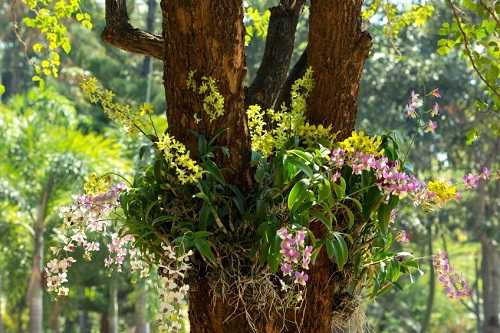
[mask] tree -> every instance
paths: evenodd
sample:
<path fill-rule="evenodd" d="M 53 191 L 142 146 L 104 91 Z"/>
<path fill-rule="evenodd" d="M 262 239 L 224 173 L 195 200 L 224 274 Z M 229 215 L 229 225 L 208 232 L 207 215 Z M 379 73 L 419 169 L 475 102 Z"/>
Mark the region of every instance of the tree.
<path fill-rule="evenodd" d="M 43 295 L 42 274 L 44 262 L 46 224 L 58 216 L 58 208 L 67 200 L 68 194 L 89 169 L 103 170 L 108 166 L 125 166 L 125 162 L 119 159 L 119 145 L 111 139 L 106 139 L 97 135 L 81 133 L 78 129 L 78 121 L 75 110 L 68 100 L 50 91 L 40 94 L 31 91 L 24 97 L 15 97 L 9 106 L 0 105 L 2 110 L 1 123 L 2 132 L 0 150 L 5 157 L 0 164 L 3 185 L 1 200 L 12 204 L 18 214 L 29 221 L 26 225 L 32 236 L 32 265 L 27 294 L 27 302 L 29 309 L 29 333 L 43 333 Z M 50 137 L 44 134 L 50 132 Z"/>
<path fill-rule="evenodd" d="M 216 79 L 225 101 L 225 115 L 215 126 L 227 129 L 219 142 L 230 149 L 230 158 L 223 163 L 230 171 L 229 176 L 235 184 L 250 188 L 249 169 L 250 152 L 248 132 L 246 125 L 245 102 L 250 103 L 257 101 L 264 107 L 272 107 L 286 79 L 294 44 L 295 28 L 305 1 L 281 1 L 279 5 L 271 9 L 271 15 L 265 53 L 258 73 L 247 94 L 244 89 L 245 65 L 243 11 L 242 1 L 233 0 L 225 2 L 207 0 L 200 3 L 188 1 L 162 1 L 163 36 L 156 36 L 130 27 L 125 1 L 106 1 L 106 15 L 107 25 L 103 33 L 104 40 L 122 49 L 162 59 L 164 63 L 166 97 L 168 102 L 167 112 L 171 133 L 185 144 L 191 152 L 196 152 L 196 142 L 190 134 L 191 130 L 201 132 L 193 117 L 195 113 L 202 114 L 195 93 L 186 91 L 185 86 L 190 70 Z M 307 54 L 307 64 L 300 72 L 304 72 L 306 66 L 311 66 L 315 74 L 315 87 L 311 98 L 307 116 L 312 124 L 333 125 L 335 130 L 340 132 L 338 139 L 346 138 L 353 129 L 357 111 L 357 98 L 363 65 L 371 46 L 370 35 L 361 28 L 361 13 L 362 1 L 324 1 L 318 0 L 311 3 L 309 42 Z M 323 250 L 311 272 L 311 279 L 305 303 L 302 332 L 331 332 L 333 310 L 345 294 L 342 283 L 329 278 L 336 271 Z M 190 319 L 192 332 L 250 331 L 244 315 L 226 323 L 224 319 L 234 311 L 232 306 L 219 299 L 213 307 L 207 297 L 205 281 L 201 275 L 192 283 L 190 299 Z M 268 332 L 279 331 L 282 324 L 271 320 L 261 324 Z M 316 231 L 319 235 L 322 231 L 318 225 Z M 213 134 L 215 129 L 211 128 L 207 134 Z M 289 332 L 299 329 L 290 327 Z"/>

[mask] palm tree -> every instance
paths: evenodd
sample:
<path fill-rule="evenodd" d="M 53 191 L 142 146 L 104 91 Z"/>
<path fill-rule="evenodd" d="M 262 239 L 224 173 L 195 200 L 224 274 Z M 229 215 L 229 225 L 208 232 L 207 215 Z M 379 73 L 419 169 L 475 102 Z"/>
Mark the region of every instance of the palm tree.
<path fill-rule="evenodd" d="M 30 222 L 25 224 L 32 237 L 32 265 L 26 300 L 29 308 L 29 333 L 43 333 L 43 303 L 42 268 L 44 259 L 45 229 L 47 222 L 58 214 L 58 208 L 71 199 L 70 191 L 80 184 L 84 174 L 93 171 L 104 172 L 109 170 L 124 169 L 128 164 L 120 157 L 122 149 L 115 139 L 91 133 L 84 133 L 78 128 L 79 122 L 76 110 L 71 102 L 50 90 L 44 91 L 33 90 L 25 96 L 14 97 L 8 105 L 0 105 L 0 153 L 4 158 L 0 161 L 0 180 L 4 185 L 0 200 L 7 200 L 17 208 L 18 213 Z"/>

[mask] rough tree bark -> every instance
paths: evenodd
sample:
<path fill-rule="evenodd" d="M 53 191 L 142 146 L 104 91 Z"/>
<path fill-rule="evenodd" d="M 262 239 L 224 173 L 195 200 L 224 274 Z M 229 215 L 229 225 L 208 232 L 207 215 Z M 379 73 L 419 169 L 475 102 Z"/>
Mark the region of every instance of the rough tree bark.
<path fill-rule="evenodd" d="M 357 101 L 362 70 L 372 44 L 370 35 L 362 29 L 362 19 L 361 14 L 362 0 L 311 0 L 311 6 L 309 39 L 308 52 L 308 63 L 315 72 L 315 80 L 316 86 L 311 97 L 308 116 L 310 122 L 327 126 L 332 125 L 334 129 L 340 132 L 339 138 L 345 138 L 353 130 L 357 111 Z"/>
<path fill-rule="evenodd" d="M 307 117 L 310 122 L 315 124 L 332 125 L 335 131 L 339 131 L 338 139 L 347 137 L 354 128 L 357 111 L 357 101 L 362 70 L 371 46 L 371 36 L 361 29 L 362 21 L 361 16 L 362 0 L 311 0 L 309 42 L 307 51 L 308 63 L 314 72 L 315 87 L 309 101 Z M 345 292 L 344 282 L 327 257 L 323 250 L 310 272 L 310 283 L 308 283 L 302 332 L 330 333 L 337 324 L 332 322 L 333 318 L 332 314 L 337 308 Z M 322 227 L 312 225 L 318 237 L 323 232 Z"/>
<path fill-rule="evenodd" d="M 245 94 L 243 84 L 245 70 L 243 9 L 242 0 L 162 0 L 163 37 L 153 39 L 150 34 L 129 27 L 124 0 L 107 0 L 107 27 L 103 36 L 106 41 L 125 50 L 153 56 L 163 60 L 169 131 L 195 154 L 196 143 L 192 131 L 211 133 L 220 128 L 227 129 L 219 143 L 229 148 L 230 156 L 223 165 L 228 171 L 230 180 L 239 185 L 250 186 L 251 180 L 248 175 L 250 150 L 245 110 L 245 105 L 256 103 L 268 107 L 287 100 L 288 92 L 294 77 L 299 77 L 309 64 L 315 72 L 315 87 L 309 102 L 308 120 L 315 124 L 332 125 L 339 133 L 338 138 L 346 137 L 353 129 L 356 117 L 358 92 L 362 69 L 371 47 L 371 37 L 361 30 L 361 0 L 311 0 L 309 44 L 307 51 L 287 79 L 297 21 L 304 1 L 296 0 L 281 0 L 279 5 L 271 10 L 272 16 L 270 22 L 264 57 L 256 78 Z M 332 320 L 334 311 L 340 308 L 339 300 L 346 294 L 342 276 L 322 251 L 311 270 L 300 329 L 293 324 L 286 327 L 285 332 L 330 333 L 334 324 Z M 236 309 L 220 300 L 213 304 L 206 279 L 201 275 L 191 286 L 189 315 L 192 333 L 250 332 L 244 315 L 234 316 L 226 320 Z M 216 79 L 218 88 L 225 99 L 225 115 L 212 124 L 206 118 L 197 124 L 194 115 L 202 117 L 200 97 L 186 86 L 189 71 L 196 71 L 195 77 L 208 76 Z M 259 323 L 259 332 L 272 333 L 281 331 L 282 323 L 271 316 L 270 321 Z M 312 225 L 313 231 L 319 235 L 323 232 L 320 226 Z"/>
<path fill-rule="evenodd" d="M 212 133 L 221 128 L 226 129 L 220 143 L 228 147 L 231 153 L 226 165 L 234 175 L 244 175 L 249 161 L 249 145 L 244 104 L 244 88 L 243 83 L 246 72 L 245 66 L 244 43 L 243 7 L 241 0 L 218 1 L 214 0 L 195 1 L 191 0 L 172 0 L 161 2 L 163 22 L 163 32 L 165 43 L 163 59 L 164 63 L 164 79 L 167 103 L 167 112 L 170 133 L 185 143 L 193 154 L 196 150 L 196 139 L 191 131 Z M 206 76 L 216 79 L 218 88 L 225 99 L 225 115 L 212 124 L 203 112 L 200 96 L 187 88 L 188 72 L 196 71 L 195 79 Z M 195 122 L 195 113 L 203 120 L 198 123 Z"/>

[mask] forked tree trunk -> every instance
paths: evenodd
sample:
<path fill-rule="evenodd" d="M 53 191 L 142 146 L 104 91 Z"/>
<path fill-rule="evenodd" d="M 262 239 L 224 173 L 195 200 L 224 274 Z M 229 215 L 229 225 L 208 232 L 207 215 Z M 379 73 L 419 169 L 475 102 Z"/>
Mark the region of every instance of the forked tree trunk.
<path fill-rule="evenodd" d="M 168 107 L 169 131 L 194 151 L 196 146 L 191 131 L 210 132 L 220 128 L 227 129 L 221 143 L 230 148 L 231 156 L 224 166 L 242 179 L 248 167 L 249 147 L 245 113 L 243 80 L 245 75 L 242 0 L 221 1 L 217 0 L 194 1 L 190 0 L 163 0 L 162 4 L 164 48 L 164 80 Z M 361 0 L 312 0 L 311 9 L 308 61 L 313 70 L 316 85 L 312 95 L 308 116 L 311 123 L 331 125 L 340 132 L 340 137 L 345 137 L 352 131 L 356 116 L 359 85 L 362 69 L 371 45 L 371 38 L 361 30 Z M 300 328 L 290 324 L 286 332 L 330 333 L 335 325 L 331 320 L 345 287 L 325 253 L 321 253 L 311 271 L 306 300 Z M 213 303 L 208 291 L 207 281 L 202 277 L 191 287 L 189 315 L 192 333 L 251 332 L 241 309 L 236 309 L 220 300 Z M 194 113 L 202 117 L 200 97 L 188 89 L 186 82 L 190 71 L 215 78 L 225 100 L 225 113 L 224 118 L 210 125 L 206 119 L 198 124 L 194 121 Z M 259 323 L 257 330 L 268 333 L 279 332 L 283 324 L 271 317 L 271 321 Z M 313 226 L 318 234 L 322 233 L 321 227 Z M 231 320 L 226 320 L 231 313 L 236 313 Z"/>
<path fill-rule="evenodd" d="M 161 0 L 163 36 L 157 36 L 134 28 L 129 24 L 125 0 L 106 0 L 106 28 L 103 33 L 104 40 L 127 51 L 153 56 L 163 61 L 169 132 L 188 147 L 192 156 L 196 158 L 196 141 L 193 131 L 212 135 L 219 129 L 225 130 L 218 143 L 229 148 L 230 158 L 220 159 L 230 182 L 241 187 L 249 187 L 252 183 L 249 170 L 250 144 L 246 122 L 245 103 L 261 102 L 265 108 L 274 104 L 277 97 L 280 101 L 288 96 L 277 81 L 283 81 L 288 70 L 296 23 L 304 0 L 279 0 L 279 9 L 272 10 L 269 38 L 258 77 L 249 89 L 249 96 L 245 96 L 244 82 L 245 70 L 243 10 L 243 0 Z M 309 102 L 308 119 L 313 124 L 331 125 L 339 134 L 338 139 L 348 136 L 353 129 L 356 117 L 359 85 L 363 66 L 371 45 L 370 36 L 361 30 L 361 12 L 362 0 L 311 0 L 310 30 L 307 62 L 314 71 L 315 87 Z M 337 271 L 323 250 L 312 268 L 304 305 L 299 319 L 300 328 L 295 325 L 287 325 L 285 332 L 330 333 L 335 324 L 332 319 L 335 311 L 345 312 L 345 307 L 339 303 L 346 297 L 346 282 L 342 273 Z M 207 279 L 201 276 L 191 284 L 189 317 L 192 333 L 242 333 L 251 331 L 241 310 L 220 300 L 213 304 Z M 198 82 L 202 76 L 214 78 L 225 101 L 225 115 L 212 123 L 202 111 L 202 97 L 188 88 L 187 81 L 190 72 L 195 72 L 194 79 Z M 282 331 L 284 324 L 272 315 L 258 323 L 258 332 L 273 333 Z M 312 229 L 319 237 L 323 232 L 321 226 L 313 225 Z M 283 56 L 274 56 L 278 49 L 283 50 Z M 289 78 L 281 86 L 290 87 Z M 306 64 L 306 57 L 302 57 L 301 64 Z M 265 75 L 275 75 L 272 80 Z M 302 73 L 303 69 L 292 73 Z"/>

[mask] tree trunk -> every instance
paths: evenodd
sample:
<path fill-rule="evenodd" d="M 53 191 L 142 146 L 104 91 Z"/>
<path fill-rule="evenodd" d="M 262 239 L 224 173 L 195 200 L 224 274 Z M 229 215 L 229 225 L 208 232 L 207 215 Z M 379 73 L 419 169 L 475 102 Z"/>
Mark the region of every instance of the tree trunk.
<path fill-rule="evenodd" d="M 79 314 L 79 321 L 80 333 L 91 333 L 91 329 L 89 319 L 89 312 L 86 310 L 81 310 Z"/>
<path fill-rule="evenodd" d="M 109 316 L 107 311 L 106 311 L 102 313 L 100 317 L 100 322 L 99 324 L 100 328 L 99 332 L 102 333 L 110 333 L 109 326 Z"/>
<path fill-rule="evenodd" d="M 150 103 L 151 99 L 152 72 L 153 68 L 153 61 L 152 57 L 146 56 L 144 59 L 141 70 L 141 74 L 146 80 L 146 95 L 145 99 L 146 103 Z M 146 18 L 146 31 L 154 31 L 155 25 L 156 16 L 157 8 L 157 0 L 147 0 L 148 10 Z"/>
<path fill-rule="evenodd" d="M 481 238 L 482 268 L 483 292 L 483 302 L 484 324 L 483 333 L 496 333 L 500 332 L 500 261 L 500 252 L 491 239 L 490 239 L 484 235 Z"/>
<path fill-rule="evenodd" d="M 157 6 L 157 0 L 147 0 L 147 4 L 148 8 L 146 19 L 146 30 L 151 32 L 154 31 L 155 25 Z M 147 77 L 151 71 L 152 59 L 148 56 L 144 58 L 141 69 L 141 74 L 143 77 Z"/>
<path fill-rule="evenodd" d="M 1 70 L 0 75 L 1 82 L 5 87 L 5 93 L 1 98 L 7 98 L 12 95 L 21 93 L 27 89 L 27 87 L 25 83 L 30 81 L 29 66 L 27 61 L 28 57 L 24 56 L 21 45 L 14 32 L 9 31 L 5 41 L 6 49 L 3 55 Z M 21 18 L 24 15 L 20 15 Z"/>
<path fill-rule="evenodd" d="M 69 319 L 66 319 L 64 329 L 64 333 L 73 333 L 74 331 L 74 326 L 75 326 L 73 321 Z"/>
<path fill-rule="evenodd" d="M 310 122 L 327 126 L 332 125 L 335 130 L 340 132 L 339 139 L 349 136 L 354 127 L 357 111 L 357 101 L 363 66 L 371 47 L 371 38 L 369 34 L 361 29 L 362 21 L 361 14 L 362 0 L 311 0 L 311 6 L 308 57 L 308 62 L 314 72 L 315 88 L 309 102 L 309 109 L 308 118 Z"/>
<path fill-rule="evenodd" d="M 61 314 L 61 300 L 57 299 L 53 304 L 51 311 L 49 322 L 49 326 L 51 330 L 51 333 L 59 333 L 60 331 L 60 319 L 59 321 Z"/>
<path fill-rule="evenodd" d="M 205 0 L 201 1 L 189 0 L 163 0 L 161 4 L 163 21 L 163 33 L 165 42 L 164 53 L 164 80 L 167 104 L 167 113 L 169 124 L 169 132 L 186 145 L 193 156 L 196 152 L 196 139 L 192 131 L 213 135 L 219 128 L 225 131 L 219 143 L 229 148 L 231 154 L 225 164 L 229 170 L 229 176 L 233 179 L 242 179 L 248 181 L 245 177 L 250 155 L 248 134 L 244 104 L 244 90 L 243 83 L 246 71 L 245 67 L 243 11 L 242 0 Z M 225 100 L 224 115 L 212 123 L 202 109 L 202 97 L 187 87 L 188 73 L 195 71 L 195 80 L 199 81 L 202 75 L 217 80 L 217 86 Z M 198 124 L 195 120 L 195 116 L 202 118 Z"/>
<path fill-rule="evenodd" d="M 252 182 L 249 170 L 250 144 L 246 122 L 244 81 L 245 73 L 243 0 L 161 0 L 163 33 L 161 38 L 134 28 L 129 24 L 125 0 L 106 0 L 106 28 L 103 33 L 104 40 L 124 50 L 156 57 L 163 60 L 169 132 L 188 147 L 192 156 L 196 158 L 196 140 L 193 131 L 211 136 L 219 129 L 225 130 L 217 143 L 228 148 L 230 153 L 228 158 L 217 157 L 219 164 L 224 168 L 228 180 L 237 186 L 249 188 Z M 361 29 L 361 14 L 362 0 L 311 0 L 309 44 L 307 54 L 307 62 L 314 71 L 315 86 L 306 116 L 311 123 L 331 126 L 339 132 L 338 139 L 348 136 L 354 127 L 357 110 L 357 100 L 362 70 L 371 46 L 371 37 Z M 301 311 L 300 329 L 294 325 L 284 328 L 286 332 L 325 333 L 332 331 L 334 314 L 351 315 L 346 302 L 351 303 L 353 296 L 347 292 L 345 277 L 334 266 L 322 250 L 311 270 L 304 307 Z M 247 97 L 249 102 L 256 100 L 267 105 L 286 99 L 286 89 L 291 81 L 282 82 L 280 94 L 278 81 L 282 81 L 289 66 L 289 49 L 293 44 L 296 20 L 304 1 L 280 0 L 281 9 L 272 10 L 273 22 L 270 26 L 277 42 L 286 45 L 281 55 L 275 56 L 276 47 L 266 44 L 266 51 L 259 75 L 274 75 L 282 79 L 259 77 L 249 91 L 256 94 Z M 199 276 L 191 283 L 189 315 L 192 333 L 250 332 L 244 313 L 220 300 L 211 305 L 210 287 L 205 277 Z M 198 83 L 203 76 L 215 79 L 220 92 L 224 99 L 224 116 L 212 122 L 203 111 L 202 97 L 187 86 L 189 73 L 194 73 L 194 80 Z M 269 333 L 282 331 L 283 324 L 271 315 L 270 319 L 259 324 L 258 331 Z M 311 225 L 318 237 L 323 233 L 321 225 Z M 300 64 L 305 64 L 305 55 Z M 299 67 L 294 73 L 302 72 Z M 225 320 L 232 314 L 232 320 Z"/>
<path fill-rule="evenodd" d="M 500 332 L 500 252 L 495 243 L 490 237 L 484 227 L 486 223 L 486 200 L 488 193 L 485 184 L 479 186 L 474 209 L 474 216 L 476 227 L 478 230 L 479 238 L 481 245 L 481 254 L 482 256 L 481 269 L 483 304 L 483 324 L 482 333 L 495 333 Z"/>
<path fill-rule="evenodd" d="M 28 294 L 29 318 L 29 333 L 43 333 L 43 295 L 41 275 L 43 262 L 43 249 L 44 245 L 43 234 L 43 220 L 37 219 L 37 223 L 34 230 L 33 244 L 34 250 L 34 255 Z"/>
<path fill-rule="evenodd" d="M 109 333 L 119 333 L 119 316 L 118 293 L 118 281 L 113 276 L 109 286 L 109 312 L 108 319 Z"/>
<path fill-rule="evenodd" d="M 161 4 L 163 23 L 163 42 L 164 82 L 168 107 L 169 132 L 186 145 L 194 156 L 196 149 L 196 142 L 192 131 L 210 134 L 221 128 L 226 130 L 219 143 L 229 148 L 231 157 L 221 162 L 228 171 L 228 179 L 236 185 L 247 186 L 251 183 L 248 170 L 250 153 L 245 111 L 243 82 L 245 75 L 243 11 L 242 0 L 201 0 L 163 0 Z M 371 45 L 370 36 L 361 30 L 361 0 L 311 0 L 311 6 L 308 62 L 314 71 L 315 85 L 307 115 L 311 123 L 329 125 L 340 132 L 339 138 L 346 137 L 353 130 L 357 111 L 357 101 L 361 72 Z M 311 270 L 304 306 L 296 315 L 300 325 L 287 325 L 284 332 L 329 333 L 339 324 L 332 321 L 337 311 L 348 318 L 356 306 L 345 306 L 352 300 L 346 289 L 346 282 L 341 272 L 337 272 L 323 250 Z M 242 310 L 220 300 L 212 304 L 207 280 L 201 276 L 191 283 L 189 315 L 192 333 L 251 332 L 250 328 Z M 202 100 L 199 95 L 187 87 L 188 74 L 195 70 L 195 81 L 204 76 L 216 79 L 218 87 L 225 100 L 225 115 L 211 123 L 202 110 Z M 258 323 L 257 331 L 267 333 L 281 332 L 284 324 L 272 315 Z M 319 237 L 323 232 L 321 225 L 313 225 L 312 228 Z M 202 119 L 199 123 L 195 121 L 195 116 Z M 231 315 L 231 320 L 225 320 Z"/>
<path fill-rule="evenodd" d="M 33 262 L 30 280 L 27 295 L 27 301 L 29 309 L 29 333 L 43 333 L 43 299 L 42 276 L 42 272 L 44 248 L 44 223 L 47 212 L 48 204 L 52 189 L 52 179 L 49 179 L 43 191 L 41 199 L 37 209 L 37 214 L 34 225 L 33 246 Z"/>
<path fill-rule="evenodd" d="M 433 241 L 432 226 L 433 224 L 429 219 L 427 227 L 427 240 L 429 260 L 429 273 L 430 271 L 429 280 L 429 289 L 428 294 L 427 303 L 421 327 L 420 333 L 425 333 L 429 331 L 434 303 L 435 295 L 436 284 L 435 277 L 435 268 L 434 270 L 432 255 L 433 257 Z M 435 219 L 434 224 L 439 225 L 439 219 Z"/>
<path fill-rule="evenodd" d="M 339 132 L 337 139 L 347 138 L 354 128 L 357 112 L 357 101 L 362 70 L 371 46 L 371 36 L 361 30 L 361 9 L 363 0 L 311 0 L 309 43 L 307 53 L 308 63 L 314 72 L 315 87 L 309 100 L 307 118 L 311 123 L 331 126 Z M 323 249 L 310 271 L 310 279 L 308 283 L 303 320 L 303 326 L 300 332 L 309 333 L 329 333 L 333 330 L 342 331 L 345 324 L 356 307 L 347 291 L 345 277 L 336 270 Z M 310 228 L 320 238 L 324 231 L 323 225 L 313 225 Z"/>
<path fill-rule="evenodd" d="M 3 300 L 3 290 L 2 279 L 2 275 L 0 272 L 0 333 L 4 333 L 5 332 L 4 328 L 3 319 L 3 305 L 4 307 Z"/>
<path fill-rule="evenodd" d="M 147 320 L 147 291 L 142 281 L 138 286 L 138 296 L 135 305 L 135 333 L 150 333 L 150 328 L 149 324 Z"/>

